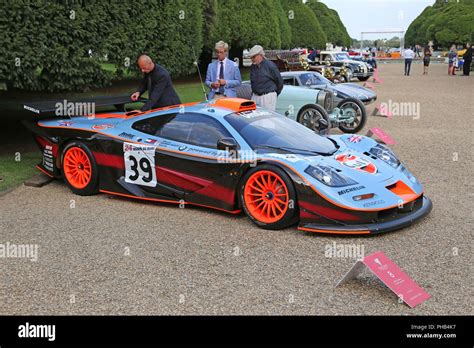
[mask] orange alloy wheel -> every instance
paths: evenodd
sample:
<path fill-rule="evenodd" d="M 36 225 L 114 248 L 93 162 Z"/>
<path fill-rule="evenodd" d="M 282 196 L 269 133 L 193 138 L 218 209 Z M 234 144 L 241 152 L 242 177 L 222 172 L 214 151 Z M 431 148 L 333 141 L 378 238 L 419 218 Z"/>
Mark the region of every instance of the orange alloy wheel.
<path fill-rule="evenodd" d="M 264 171 L 259 171 L 250 176 L 245 186 L 244 193 L 244 200 L 247 208 L 251 215 L 257 220 L 264 223 L 274 223 L 282 219 L 288 209 L 289 199 L 288 189 L 283 180 L 275 172 L 263 170 Z"/>
<path fill-rule="evenodd" d="M 63 159 L 64 163 L 63 167 L 64 169 L 64 173 L 68 182 L 76 189 L 82 189 L 86 187 L 90 182 L 92 178 L 92 168 L 91 163 L 89 158 L 84 150 L 78 147 L 70 147 L 65 154 Z"/>

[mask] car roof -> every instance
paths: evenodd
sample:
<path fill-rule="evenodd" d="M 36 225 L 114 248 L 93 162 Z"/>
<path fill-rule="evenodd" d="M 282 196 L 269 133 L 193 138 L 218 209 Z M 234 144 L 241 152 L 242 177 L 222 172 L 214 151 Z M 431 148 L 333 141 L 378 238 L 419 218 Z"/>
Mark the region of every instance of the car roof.
<path fill-rule="evenodd" d="M 222 98 L 209 101 L 205 101 L 191 105 L 183 105 L 184 111 L 190 113 L 198 113 L 208 115 L 214 117 L 223 117 L 233 113 L 238 112 L 253 110 L 256 108 L 255 102 L 240 98 Z M 140 116 L 152 117 L 167 114 L 171 112 L 180 112 L 180 106 L 175 106 L 177 107 L 168 108 L 164 110 L 157 110 L 146 115 L 142 115 Z"/>
<path fill-rule="evenodd" d="M 320 74 L 319 72 L 315 71 L 291 71 L 287 72 L 281 72 L 281 75 L 284 76 L 292 76 L 305 74 L 312 73 Z"/>

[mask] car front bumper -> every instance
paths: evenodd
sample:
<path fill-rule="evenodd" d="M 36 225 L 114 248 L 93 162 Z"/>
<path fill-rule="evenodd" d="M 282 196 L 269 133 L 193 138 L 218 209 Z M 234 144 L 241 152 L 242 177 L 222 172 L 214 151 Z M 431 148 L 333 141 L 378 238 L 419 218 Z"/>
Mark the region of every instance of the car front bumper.
<path fill-rule="evenodd" d="M 411 225 L 424 217 L 430 213 L 432 209 L 432 202 L 428 197 L 423 196 L 418 208 L 406 213 L 398 213 L 395 218 L 389 220 L 365 224 L 358 224 L 332 225 L 313 223 L 306 223 L 298 225 L 298 229 L 303 231 L 319 233 L 355 235 L 368 235 L 384 233 L 400 229 Z"/>

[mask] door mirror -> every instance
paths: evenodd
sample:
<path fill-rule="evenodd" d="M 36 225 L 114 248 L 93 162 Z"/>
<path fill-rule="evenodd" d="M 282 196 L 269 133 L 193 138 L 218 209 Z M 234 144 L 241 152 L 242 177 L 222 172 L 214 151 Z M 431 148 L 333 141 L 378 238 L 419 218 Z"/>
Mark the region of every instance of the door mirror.
<path fill-rule="evenodd" d="M 234 138 L 222 138 L 218 140 L 217 144 L 217 148 L 218 150 L 229 151 L 234 151 L 238 149 L 238 144 Z"/>

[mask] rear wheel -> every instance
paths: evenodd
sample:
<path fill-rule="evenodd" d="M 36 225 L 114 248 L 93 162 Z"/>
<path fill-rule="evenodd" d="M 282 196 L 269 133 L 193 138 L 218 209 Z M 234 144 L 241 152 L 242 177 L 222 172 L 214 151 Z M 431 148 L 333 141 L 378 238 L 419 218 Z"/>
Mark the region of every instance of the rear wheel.
<path fill-rule="evenodd" d="M 353 117 L 353 122 L 350 123 L 342 122 L 339 125 L 339 129 L 346 133 L 356 133 L 360 131 L 365 125 L 367 118 L 366 110 L 364 104 L 360 100 L 353 98 L 346 98 L 339 103 L 337 107 L 341 110 L 344 115 L 349 115 Z"/>
<path fill-rule="evenodd" d="M 84 196 L 96 194 L 98 191 L 98 169 L 93 154 L 85 144 L 77 140 L 66 145 L 63 151 L 62 158 L 62 169 L 64 180 L 69 188 L 76 194 Z"/>
<path fill-rule="evenodd" d="M 308 105 L 303 107 L 298 114 L 297 122 L 318 133 L 322 131 L 320 120 L 322 119 L 326 121 L 327 127 L 329 127 L 330 123 L 329 117 L 325 109 L 319 105 L 315 104 L 311 104 L 313 105 Z"/>
<path fill-rule="evenodd" d="M 241 182 L 240 193 L 240 201 L 245 212 L 252 222 L 263 229 L 276 230 L 285 228 L 295 223 L 298 217 L 297 212 L 296 192 L 293 185 L 292 181 L 284 171 L 277 167 L 269 165 L 263 165 L 252 169 L 245 175 Z"/>

